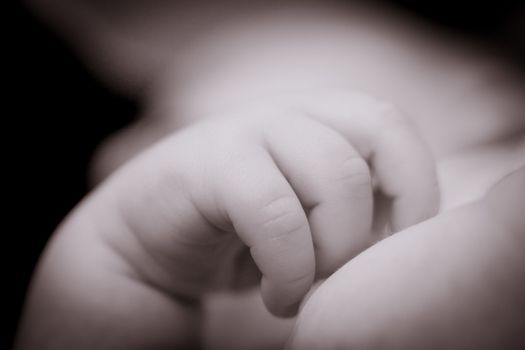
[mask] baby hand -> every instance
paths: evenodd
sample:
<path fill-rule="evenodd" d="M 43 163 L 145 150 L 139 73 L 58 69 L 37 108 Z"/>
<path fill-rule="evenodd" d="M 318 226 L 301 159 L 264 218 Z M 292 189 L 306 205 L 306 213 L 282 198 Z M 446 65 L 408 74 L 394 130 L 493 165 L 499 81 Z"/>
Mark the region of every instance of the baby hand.
<path fill-rule="evenodd" d="M 391 223 L 393 229 L 398 230 L 432 216 L 436 211 L 438 200 L 432 157 L 414 131 L 392 107 L 361 95 L 340 93 L 328 96 L 318 96 L 313 102 L 306 97 L 297 97 L 293 105 L 289 102 L 258 110 L 254 107 L 248 111 L 195 125 L 164 141 L 132 162 L 104 187 L 117 193 L 118 201 L 113 209 L 119 212 L 130 231 L 142 244 L 143 249 L 156 257 L 157 268 L 164 272 L 159 275 L 143 267 L 138 269 L 161 288 L 174 293 L 194 297 L 227 280 L 231 285 L 242 282 L 240 276 L 254 277 L 256 269 L 262 273 L 262 296 L 268 308 L 277 315 L 292 315 L 316 276 L 326 276 L 378 239 L 371 234 L 373 211 L 372 181 L 368 161 L 376 175 L 382 192 L 393 199 Z"/>
<path fill-rule="evenodd" d="M 173 308 L 163 307 L 165 303 L 197 300 L 205 293 L 216 288 L 232 288 L 256 283 L 262 273 L 261 288 L 262 298 L 270 311 L 277 315 L 290 316 L 297 312 L 298 305 L 317 277 L 327 276 L 379 238 L 371 233 L 373 214 L 373 173 L 381 192 L 392 200 L 390 225 L 394 232 L 436 214 L 438 204 L 438 193 L 432 157 L 418 135 L 396 110 L 387 104 L 362 95 L 341 92 L 319 96 L 299 96 L 261 108 L 254 105 L 245 111 L 192 125 L 148 149 L 116 172 L 81 204 L 61 228 L 46 252 L 29 298 L 26 319 L 37 318 L 51 330 L 74 326 L 78 319 L 71 310 L 83 314 L 82 327 L 101 320 L 83 315 L 122 308 L 123 314 L 141 317 L 124 334 L 135 333 L 145 327 L 152 332 L 163 332 L 164 327 L 151 327 L 152 324 L 173 322 Z M 61 312 L 63 316 L 49 320 L 45 313 L 36 311 L 44 304 Z M 116 283 L 113 275 L 133 280 L 131 285 Z M 121 304 L 110 302 L 122 293 L 126 295 Z M 20 334 L 32 336 L 29 322 Z M 147 311 L 155 309 L 149 321 Z M 71 287 L 78 283 L 82 288 Z"/>

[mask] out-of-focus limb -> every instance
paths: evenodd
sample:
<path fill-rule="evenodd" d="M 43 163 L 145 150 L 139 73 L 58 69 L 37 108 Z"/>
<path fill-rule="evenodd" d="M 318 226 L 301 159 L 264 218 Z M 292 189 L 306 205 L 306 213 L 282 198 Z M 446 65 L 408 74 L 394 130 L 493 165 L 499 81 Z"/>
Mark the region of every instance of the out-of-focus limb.
<path fill-rule="evenodd" d="M 57 0 L 24 0 L 27 6 L 73 48 L 97 77 L 109 86 L 123 93 L 135 96 L 140 95 L 150 81 L 155 77 L 156 73 L 172 55 L 173 46 L 177 45 L 181 36 L 188 34 L 176 28 L 170 28 L 170 23 L 177 23 L 177 2 L 153 1 L 135 1 Z M 166 38 L 172 38 L 170 43 Z"/>
<path fill-rule="evenodd" d="M 523 253 L 525 246 L 525 223 L 522 212 L 525 195 L 525 168 L 521 168 L 497 183 L 484 199 L 447 212 L 386 239 L 348 263 L 325 282 L 307 302 L 299 318 L 294 336 L 290 344 L 292 349 L 334 349 L 338 348 L 367 349 L 463 349 L 467 348 L 486 349 L 502 348 L 509 349 L 522 349 L 525 344 L 523 329 L 525 321 L 525 259 Z"/>

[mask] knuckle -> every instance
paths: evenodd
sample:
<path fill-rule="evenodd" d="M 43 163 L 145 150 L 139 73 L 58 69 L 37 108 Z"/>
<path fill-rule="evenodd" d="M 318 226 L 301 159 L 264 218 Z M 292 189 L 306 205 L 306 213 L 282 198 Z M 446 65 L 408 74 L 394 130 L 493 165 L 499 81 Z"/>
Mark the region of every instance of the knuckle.
<path fill-rule="evenodd" d="M 261 211 L 261 216 L 262 220 L 261 224 L 271 239 L 278 239 L 303 229 L 308 225 L 305 213 L 303 211 L 297 199 L 291 196 L 283 196 L 271 200 L 268 204 L 264 205 Z"/>
<path fill-rule="evenodd" d="M 353 195 L 366 196 L 370 195 L 372 186 L 371 176 L 369 167 L 366 161 L 359 157 L 350 157 L 343 161 L 340 165 L 336 181 L 341 185 L 352 190 Z"/>
<path fill-rule="evenodd" d="M 400 110 L 398 106 L 388 101 L 378 100 L 374 107 L 375 113 L 381 116 L 385 124 L 394 125 L 403 125 L 407 122 Z"/>
<path fill-rule="evenodd" d="M 401 108 L 393 102 L 374 96 L 366 94 L 346 91 L 342 93 L 347 95 L 344 101 L 351 101 L 355 104 L 363 105 L 364 111 L 370 118 L 370 120 L 377 124 L 378 129 L 399 129 L 403 130 L 412 129 L 413 125 L 411 120 L 407 118 Z"/>
<path fill-rule="evenodd" d="M 370 112 L 374 114 L 372 116 L 377 122 L 376 130 L 372 137 L 372 142 L 377 145 L 386 143 L 386 140 L 391 140 L 394 136 L 410 140 L 414 140 L 414 136 L 418 135 L 417 128 L 411 119 L 405 116 L 405 114 L 395 105 L 389 102 L 383 101 L 378 101 Z"/>
<path fill-rule="evenodd" d="M 386 101 L 378 101 L 375 106 L 374 111 L 379 117 L 382 125 L 382 129 L 386 129 L 391 130 L 391 129 L 408 130 L 413 128 L 411 120 L 407 118 L 398 106 L 390 102 Z"/>
<path fill-rule="evenodd" d="M 370 171 L 367 162 L 363 159 L 359 157 L 350 157 L 340 163 L 338 180 L 348 183 L 359 185 L 360 184 L 369 185 L 371 181 Z"/>

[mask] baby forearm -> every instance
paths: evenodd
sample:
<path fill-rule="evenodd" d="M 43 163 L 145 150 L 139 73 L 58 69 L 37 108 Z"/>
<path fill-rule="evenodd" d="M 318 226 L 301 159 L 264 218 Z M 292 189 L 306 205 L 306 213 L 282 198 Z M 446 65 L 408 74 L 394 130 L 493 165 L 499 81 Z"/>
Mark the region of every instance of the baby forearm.
<path fill-rule="evenodd" d="M 107 242 L 100 239 L 100 232 L 96 231 L 97 222 L 107 222 L 112 220 L 93 215 L 88 204 L 83 203 L 59 230 L 46 250 L 33 279 L 17 339 L 16 350 L 41 349 L 146 349 L 191 348 L 198 346 L 200 326 L 200 309 L 198 304 L 184 303 L 151 287 L 139 279 Z"/>

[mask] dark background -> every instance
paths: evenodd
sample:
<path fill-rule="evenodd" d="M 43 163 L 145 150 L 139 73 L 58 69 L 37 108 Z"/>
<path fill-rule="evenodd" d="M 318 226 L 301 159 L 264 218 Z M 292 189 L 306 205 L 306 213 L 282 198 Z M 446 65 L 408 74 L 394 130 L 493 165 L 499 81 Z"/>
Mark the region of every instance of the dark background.
<path fill-rule="evenodd" d="M 19 4 L 15 3 L 10 11 L 9 47 L 3 51 L 8 79 L 3 81 L 8 93 L 4 100 L 2 133 L 7 141 L 4 148 L 8 161 L 3 167 L 5 192 L 4 202 L 6 207 L 2 229 L 2 255 L 7 277 L 1 280 L 4 291 L 2 314 L 7 319 L 2 331 L 2 343 L 0 349 L 10 349 L 21 307 L 32 271 L 47 240 L 58 224 L 87 191 L 86 180 L 87 165 L 95 146 L 107 135 L 130 122 L 135 115 L 136 105 L 133 101 L 105 90 L 86 70 L 81 63 L 57 37 Z"/>
<path fill-rule="evenodd" d="M 104 137 L 132 121 L 137 111 L 137 104 L 132 99 L 117 95 L 107 90 L 89 74 L 81 62 L 45 25 L 41 23 L 19 3 L 15 2 L 5 14 L 9 20 L 7 48 L 3 50 L 5 76 L 2 81 L 4 86 L 3 126 L 5 161 L 2 170 L 4 177 L 4 201 L 2 239 L 2 264 L 5 272 L 2 280 L 5 324 L 2 330 L 1 348 L 10 349 L 29 280 L 38 258 L 48 238 L 63 218 L 87 192 L 86 179 L 87 165 L 94 148 Z M 496 50 L 505 52 L 521 63 L 525 62 L 525 18 L 523 8 L 518 1 L 492 1 L 482 2 L 442 1 L 433 3 L 402 0 L 388 1 L 457 32 L 490 43 Z"/>

